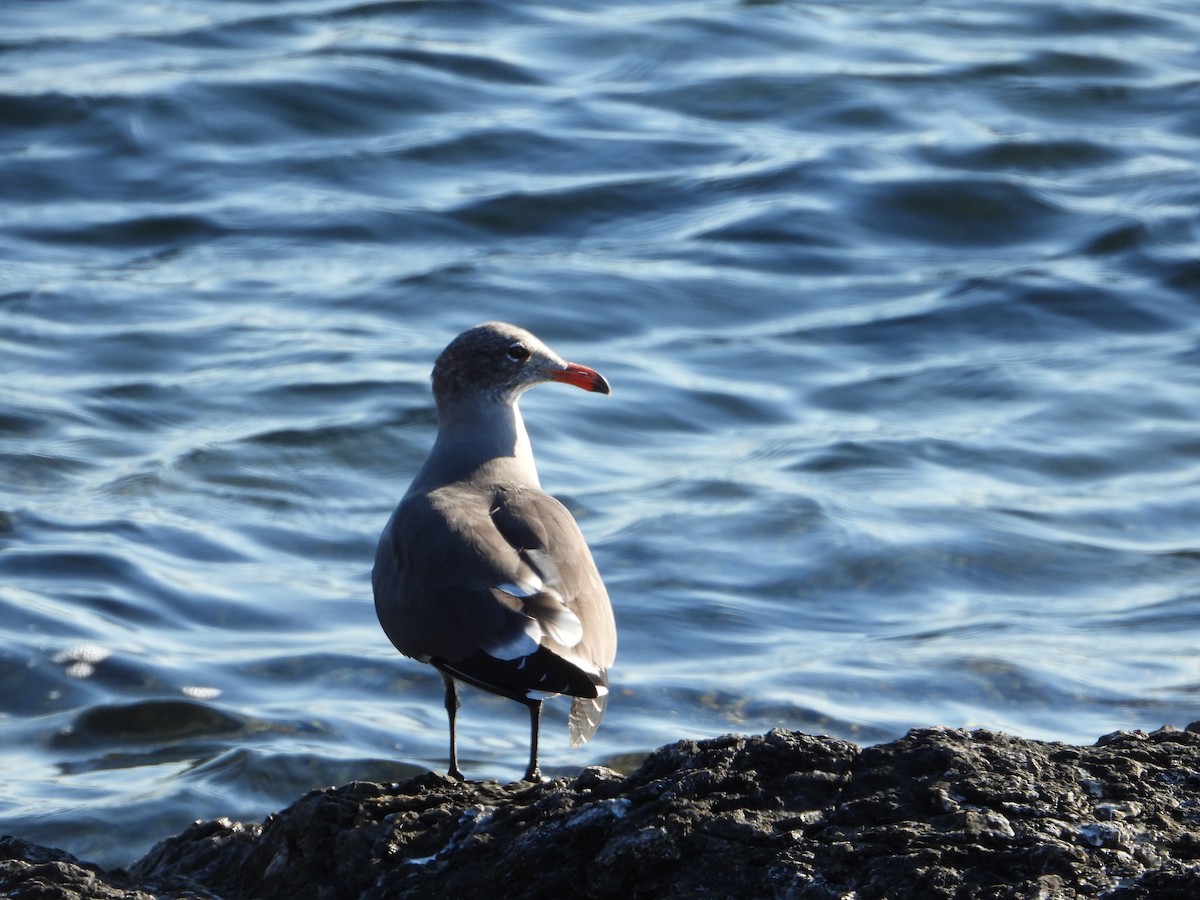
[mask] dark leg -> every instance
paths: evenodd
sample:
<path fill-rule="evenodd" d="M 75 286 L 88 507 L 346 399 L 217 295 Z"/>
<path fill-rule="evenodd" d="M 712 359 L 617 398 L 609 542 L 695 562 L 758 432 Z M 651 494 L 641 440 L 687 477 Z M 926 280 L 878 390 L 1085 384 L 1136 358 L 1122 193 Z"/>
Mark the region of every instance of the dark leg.
<path fill-rule="evenodd" d="M 526 699 L 522 701 L 528 706 L 530 713 L 531 728 L 530 757 L 529 766 L 524 777 L 524 781 L 535 782 L 540 782 L 542 779 L 538 764 L 538 746 L 540 719 L 542 701 L 535 699 Z"/>
<path fill-rule="evenodd" d="M 449 722 L 449 761 L 448 776 L 461 781 L 466 780 L 458 767 L 457 761 L 456 738 L 456 716 L 459 705 L 454 679 L 443 671 L 442 675 L 445 686 L 444 702 Z"/>

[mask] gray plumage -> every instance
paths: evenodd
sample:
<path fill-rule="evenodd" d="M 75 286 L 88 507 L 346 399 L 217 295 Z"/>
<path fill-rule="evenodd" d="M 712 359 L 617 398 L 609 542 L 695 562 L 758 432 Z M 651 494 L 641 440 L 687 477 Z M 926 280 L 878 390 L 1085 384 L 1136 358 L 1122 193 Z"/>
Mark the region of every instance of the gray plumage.
<path fill-rule="evenodd" d="M 591 739 L 602 717 L 607 699 L 607 673 L 615 658 L 616 632 L 609 599 L 584 538 L 567 508 L 542 490 L 517 402 L 524 390 L 549 380 L 608 394 L 608 383 L 592 369 L 565 361 L 529 332 L 508 324 L 489 322 L 468 330 L 451 342 L 436 361 L 432 378 L 440 428 L 432 451 L 381 534 L 373 573 L 375 607 L 384 632 L 402 654 L 436 666 L 443 675 L 450 730 L 450 775 L 460 778 L 456 749 L 457 679 L 525 704 L 530 709 L 531 749 L 526 780 L 538 780 L 537 747 L 542 697 L 566 693 L 574 697 L 568 725 L 572 747 Z"/>

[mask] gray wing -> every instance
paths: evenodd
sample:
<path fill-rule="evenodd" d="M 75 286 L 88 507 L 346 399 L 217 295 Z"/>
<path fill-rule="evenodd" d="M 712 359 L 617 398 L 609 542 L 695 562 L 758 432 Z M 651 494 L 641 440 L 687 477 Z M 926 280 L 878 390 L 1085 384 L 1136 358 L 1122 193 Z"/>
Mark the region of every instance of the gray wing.
<path fill-rule="evenodd" d="M 454 486 L 406 498 L 397 509 L 381 537 L 373 577 L 376 607 L 385 632 L 403 654 L 432 663 L 467 681 L 506 696 L 522 697 L 533 691 L 571 694 L 580 698 L 572 712 L 572 739 L 587 740 L 602 714 L 607 672 L 615 655 L 615 629 L 608 597 L 578 526 L 562 504 L 539 490 L 500 485 L 481 489 L 477 484 L 470 489 Z"/>

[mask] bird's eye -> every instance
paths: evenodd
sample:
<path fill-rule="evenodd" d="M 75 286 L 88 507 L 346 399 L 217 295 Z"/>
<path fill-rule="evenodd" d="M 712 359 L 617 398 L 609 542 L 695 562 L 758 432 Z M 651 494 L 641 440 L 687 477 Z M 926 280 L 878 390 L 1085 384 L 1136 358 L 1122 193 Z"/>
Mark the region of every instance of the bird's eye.
<path fill-rule="evenodd" d="M 530 358 L 531 352 L 526 346 L 518 342 L 510 345 L 507 351 L 507 356 L 511 359 L 517 362 L 525 362 Z"/>

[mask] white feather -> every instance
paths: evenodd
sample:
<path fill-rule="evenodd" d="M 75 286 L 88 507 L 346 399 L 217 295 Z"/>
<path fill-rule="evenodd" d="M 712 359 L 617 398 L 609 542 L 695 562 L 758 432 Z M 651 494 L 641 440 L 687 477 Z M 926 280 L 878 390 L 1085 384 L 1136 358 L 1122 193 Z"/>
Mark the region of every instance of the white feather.
<path fill-rule="evenodd" d="M 513 660 L 529 656 L 538 651 L 542 630 L 536 621 L 530 619 L 526 624 L 522 632 L 505 642 L 488 645 L 484 648 L 488 654 L 499 659 Z"/>

